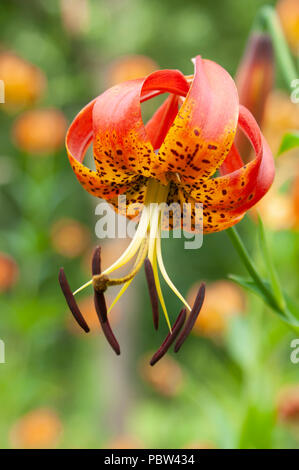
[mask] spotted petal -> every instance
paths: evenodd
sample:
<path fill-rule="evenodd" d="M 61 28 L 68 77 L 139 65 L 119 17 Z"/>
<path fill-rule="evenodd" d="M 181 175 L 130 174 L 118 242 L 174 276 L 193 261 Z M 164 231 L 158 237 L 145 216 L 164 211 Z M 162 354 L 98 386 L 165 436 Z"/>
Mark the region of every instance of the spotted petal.
<path fill-rule="evenodd" d="M 68 131 L 66 138 L 66 146 L 68 155 L 72 168 L 76 175 L 78 180 L 85 189 L 94 196 L 106 198 L 108 197 L 112 197 L 125 191 L 127 187 L 123 185 L 116 185 L 114 182 L 111 186 L 111 181 L 103 178 L 99 173 L 91 170 L 82 163 L 87 149 L 91 143 L 93 137 L 92 122 L 92 114 L 94 105 L 97 100 L 94 100 L 83 108 L 73 121 Z"/>
<path fill-rule="evenodd" d="M 175 94 L 186 95 L 190 87 L 181 72 L 174 70 L 152 72 L 147 78 L 129 81 L 111 88 L 97 98 L 93 111 L 94 149 L 96 161 L 100 170 L 104 162 L 117 172 L 119 168 L 132 175 L 137 173 L 147 177 L 156 176 L 158 161 L 151 141 L 142 120 L 140 102 L 161 93 L 168 92 Z"/>
<path fill-rule="evenodd" d="M 159 155 L 162 160 L 159 171 L 165 172 L 179 173 L 185 182 L 191 183 L 199 179 L 205 179 L 214 173 L 226 158 L 234 139 L 238 118 L 238 95 L 234 82 L 228 73 L 221 67 L 212 61 L 204 60 L 199 56 L 195 60 L 195 74 L 190 89 L 184 102 L 180 109 L 171 129 L 167 135 L 160 149 Z"/>
<path fill-rule="evenodd" d="M 256 155 L 255 159 L 245 166 L 239 167 L 241 160 L 235 148 L 232 153 L 232 161 L 230 165 L 227 161 L 226 166 L 222 168 L 223 176 L 209 179 L 199 183 L 194 183 L 192 187 L 189 185 L 184 185 L 184 191 L 185 197 L 191 201 L 202 202 L 204 210 L 204 231 L 219 231 L 224 229 L 231 221 L 238 220 L 244 215 L 247 210 L 259 201 L 271 186 L 274 176 L 274 161 L 269 147 L 261 134 L 258 126 L 255 120 L 249 111 L 240 105 L 239 125 L 250 141 L 255 151 Z M 231 168 L 233 171 L 227 173 Z"/>

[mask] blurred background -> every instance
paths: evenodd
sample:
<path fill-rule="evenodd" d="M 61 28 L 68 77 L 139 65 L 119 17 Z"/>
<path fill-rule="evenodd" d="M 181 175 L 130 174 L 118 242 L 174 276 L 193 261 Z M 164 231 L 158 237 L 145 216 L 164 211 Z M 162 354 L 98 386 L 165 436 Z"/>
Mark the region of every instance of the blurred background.
<path fill-rule="evenodd" d="M 163 247 L 165 263 L 176 285 L 191 301 L 198 283 L 204 279 L 208 285 L 206 302 L 193 333 L 178 355 L 170 353 L 153 368 L 148 365 L 149 357 L 159 346 L 167 333 L 164 323 L 157 334 L 153 331 L 150 304 L 142 271 L 112 313 L 112 323 L 123 353 L 117 358 L 101 334 L 92 303 L 92 291 L 87 289 L 78 296 L 79 304 L 91 328 L 89 336 L 78 330 L 68 310 L 57 281 L 59 266 L 64 266 L 72 287 L 76 288 L 89 279 L 91 250 L 99 241 L 93 231 L 97 220 L 94 209 L 97 202 L 80 187 L 65 156 L 64 139 L 67 126 L 84 105 L 107 88 L 121 81 L 146 75 L 158 68 L 178 68 L 187 74 L 193 73 L 190 58 L 198 54 L 218 62 L 235 77 L 258 9 L 265 4 L 276 5 L 274 1 L 251 0 L 245 4 L 237 0 L 210 1 L 206 0 L 51 0 L 2 0 L 0 4 L 0 78 L 5 84 L 5 103 L 0 104 L 0 337 L 5 344 L 5 363 L 0 364 L 0 447 L 8 448 L 299 448 L 299 365 L 290 362 L 291 342 L 299 333 L 291 330 L 256 297 L 249 295 L 227 279 L 229 273 L 244 274 L 244 270 L 225 233 L 206 235 L 200 251 L 183 250 L 183 240 L 167 240 Z M 277 161 L 277 179 L 270 192 L 259 206 L 267 231 L 275 263 L 285 290 L 299 302 L 299 162 L 297 149 L 282 155 Z M 299 129 L 298 105 L 293 104 L 277 69 L 272 89 L 267 92 L 262 127 L 275 155 L 282 137 L 290 129 Z M 278 1 L 277 10 L 295 60 L 299 49 L 299 2 L 295 0 Z M 255 261 L 263 269 L 263 256 L 256 241 L 256 214 L 254 210 L 238 226 Z M 127 240 L 103 240 L 103 262 L 106 267 L 115 260 L 127 244 Z M 171 318 L 175 318 L 180 308 L 177 299 L 163 286 Z"/>

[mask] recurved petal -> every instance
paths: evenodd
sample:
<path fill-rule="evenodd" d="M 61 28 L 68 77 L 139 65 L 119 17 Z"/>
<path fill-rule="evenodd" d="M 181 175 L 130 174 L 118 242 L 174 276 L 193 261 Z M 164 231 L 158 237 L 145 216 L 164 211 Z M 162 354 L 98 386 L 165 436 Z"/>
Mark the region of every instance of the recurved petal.
<path fill-rule="evenodd" d="M 184 102 L 179 111 L 177 116 L 160 149 L 160 172 L 179 173 L 185 182 L 191 183 L 199 178 L 204 179 L 212 175 L 225 159 L 233 142 L 238 120 L 238 95 L 234 82 L 228 73 L 216 63 L 197 56 L 195 60 L 195 74 L 190 89 Z"/>
<path fill-rule="evenodd" d="M 161 220 L 162 230 L 181 229 L 188 233 L 198 234 L 202 232 L 207 233 L 217 232 L 228 228 L 239 222 L 243 217 L 245 213 L 237 216 L 227 211 L 212 208 L 208 209 L 204 204 L 200 204 L 187 193 L 181 188 L 176 186 L 170 188 L 170 191 L 168 201 L 169 208 L 174 210 L 164 214 Z"/>
<path fill-rule="evenodd" d="M 226 166 L 223 170 L 223 176 L 207 180 L 198 184 L 196 182 L 192 188 L 186 184 L 184 187 L 184 193 L 189 200 L 194 200 L 203 204 L 204 226 L 204 231 L 219 231 L 239 221 L 248 209 L 257 203 L 269 189 L 272 183 L 274 176 L 274 162 L 270 149 L 260 132 L 259 128 L 250 112 L 245 108 L 240 105 L 240 110 L 239 123 L 240 127 L 249 139 L 255 151 L 256 155 L 255 159 L 248 164 L 239 168 L 240 160 L 238 154 L 234 152 L 232 154 L 233 158 L 231 164 Z M 226 173 L 231 168 L 232 172 Z"/>
<path fill-rule="evenodd" d="M 158 150 L 161 146 L 178 112 L 178 96 L 171 94 L 158 109 L 151 119 L 150 119 L 146 125 L 146 131 L 152 144 L 153 148 Z"/>
<path fill-rule="evenodd" d="M 244 165 L 244 163 L 235 144 L 236 143 L 233 143 L 229 153 L 219 169 L 220 174 L 223 175 L 227 174 L 239 169 L 240 168 Z"/>
<path fill-rule="evenodd" d="M 66 146 L 69 160 L 79 182 L 88 192 L 95 196 L 105 198 L 112 197 L 125 191 L 126 190 L 126 186 L 118 184 L 111 180 L 101 177 L 98 172 L 93 171 L 85 166 L 82 162 L 83 162 L 87 148 L 91 143 L 93 137 L 92 120 L 92 112 L 96 100 L 94 100 L 84 107 L 76 117 L 69 128 L 66 138 Z"/>
<path fill-rule="evenodd" d="M 120 169 L 133 178 L 136 173 L 147 177 L 156 176 L 157 157 L 149 136 L 142 120 L 140 102 L 164 92 L 186 95 L 189 86 L 181 72 L 174 70 L 165 70 L 152 73 L 147 78 L 129 81 L 111 88 L 98 97 L 95 103 L 93 111 L 94 150 L 97 167 L 101 171 L 101 162 L 105 161 L 116 175 Z M 127 183 L 128 179 L 123 182 Z"/>

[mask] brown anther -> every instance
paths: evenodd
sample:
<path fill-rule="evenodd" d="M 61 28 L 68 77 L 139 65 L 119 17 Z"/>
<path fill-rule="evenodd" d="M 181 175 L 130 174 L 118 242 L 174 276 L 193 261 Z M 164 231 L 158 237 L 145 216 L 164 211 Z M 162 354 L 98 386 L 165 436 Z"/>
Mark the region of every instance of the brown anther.
<path fill-rule="evenodd" d="M 186 309 L 182 309 L 177 318 L 172 328 L 172 332 L 168 334 L 160 347 L 151 359 L 150 364 L 152 366 L 158 362 L 166 353 L 177 337 L 185 321 L 186 317 Z"/>
<path fill-rule="evenodd" d="M 175 345 L 174 350 L 177 353 L 186 339 L 190 333 L 196 321 L 202 307 L 204 301 L 205 293 L 205 283 L 201 283 L 199 290 L 192 309 L 188 317 L 185 325 Z"/>
<path fill-rule="evenodd" d="M 96 288 L 93 280 L 94 293 L 94 300 L 97 313 L 101 322 L 107 322 L 107 309 L 105 299 L 103 294 L 104 290 Z M 93 253 L 92 262 L 92 271 L 93 279 L 95 276 L 100 279 L 101 275 L 101 248 L 97 247 Z"/>
<path fill-rule="evenodd" d="M 153 317 L 154 328 L 157 330 L 159 325 L 159 317 L 158 296 L 155 282 L 153 269 L 150 261 L 147 257 L 144 262 L 145 271 L 148 287 L 152 309 Z"/>
<path fill-rule="evenodd" d="M 94 302 L 96 311 L 104 334 L 106 338 L 110 345 L 117 355 L 121 354 L 120 353 L 120 348 L 111 328 L 107 315 L 107 309 L 104 295 L 102 290 L 97 290 L 94 285 Z M 94 252 L 92 260 L 92 272 L 93 276 L 101 277 L 101 257 L 100 259 L 101 248 L 97 247 Z"/>
<path fill-rule="evenodd" d="M 87 334 L 90 330 L 78 306 L 70 287 L 68 282 L 63 268 L 61 268 L 59 272 L 59 282 L 63 293 L 67 303 L 73 316 L 81 328 L 82 328 Z"/>

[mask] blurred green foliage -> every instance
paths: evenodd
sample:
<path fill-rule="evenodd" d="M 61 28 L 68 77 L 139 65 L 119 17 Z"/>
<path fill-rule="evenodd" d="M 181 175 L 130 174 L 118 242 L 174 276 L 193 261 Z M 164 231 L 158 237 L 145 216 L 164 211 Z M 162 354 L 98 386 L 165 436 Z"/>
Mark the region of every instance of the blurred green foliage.
<path fill-rule="evenodd" d="M 223 340 L 219 342 L 192 336 L 176 359 L 180 362 L 184 379 L 180 393 L 172 399 L 162 397 L 140 379 L 139 358 L 148 351 L 156 349 L 167 332 L 165 324 L 157 334 L 152 330 L 150 309 L 143 275 L 133 284 L 122 309 L 122 319 L 116 326 L 116 333 L 124 342 L 122 357 L 115 358 L 100 334 L 91 337 L 71 334 L 65 325 L 71 321 L 57 282 L 58 267 L 64 265 L 72 286 L 78 286 L 88 278 L 80 258 L 68 259 L 54 252 L 50 236 L 52 223 L 63 217 L 71 217 L 89 226 L 92 234 L 95 220 L 92 198 L 76 183 L 63 148 L 50 157 L 34 158 L 16 149 L 11 138 L 11 128 L 17 115 L 0 112 L 0 163 L 9 176 L 1 185 L 0 204 L 1 251 L 11 254 L 20 266 L 20 279 L 16 287 L 0 298 L 0 337 L 6 344 L 6 364 L 0 364 L 0 447 L 11 447 L 10 433 L 14 423 L 29 411 L 42 407 L 55 409 L 62 421 L 63 431 L 59 447 L 105 447 L 108 441 L 118 435 L 137 436 L 146 447 L 175 448 L 194 442 L 209 442 L 220 448 L 260 448 L 299 447 L 299 434 L 276 420 L 276 400 L 278 391 L 285 383 L 299 383 L 299 366 L 290 363 L 290 341 L 296 336 L 255 298 L 249 297 L 246 316 L 238 316 L 233 319 Z M 0 6 L 0 44 L 41 68 L 48 78 L 48 91 L 39 106 L 59 107 L 70 121 L 83 105 L 105 88 L 105 68 L 117 57 L 127 54 L 142 54 L 150 56 L 163 68 L 179 68 L 188 74 L 192 72 L 190 58 L 199 53 L 221 64 L 231 73 L 235 72 L 258 8 L 262 5 L 275 2 L 226 0 L 212 2 L 207 0 L 151 0 L 89 0 L 90 22 L 85 32 L 77 36 L 68 34 L 63 25 L 58 0 L 2 0 Z M 163 247 L 165 263 L 175 283 L 184 294 L 195 281 L 223 279 L 230 273 L 242 273 L 242 268 L 225 232 L 206 236 L 201 251 L 183 250 L 183 240 L 166 240 Z M 297 234 L 284 231 L 271 234 L 271 246 L 283 285 L 298 299 L 298 266 L 299 240 Z M 256 248 L 255 225 L 248 219 L 239 226 L 258 262 L 262 256 Z M 180 307 L 164 285 L 172 319 Z M 94 234 L 91 246 L 98 242 Z"/>

